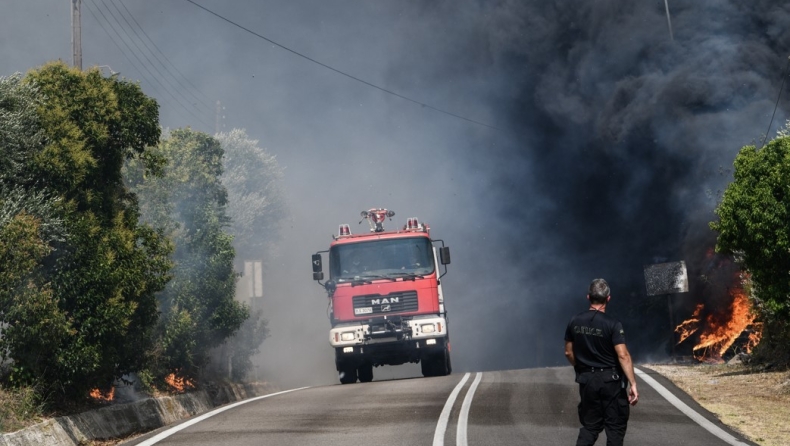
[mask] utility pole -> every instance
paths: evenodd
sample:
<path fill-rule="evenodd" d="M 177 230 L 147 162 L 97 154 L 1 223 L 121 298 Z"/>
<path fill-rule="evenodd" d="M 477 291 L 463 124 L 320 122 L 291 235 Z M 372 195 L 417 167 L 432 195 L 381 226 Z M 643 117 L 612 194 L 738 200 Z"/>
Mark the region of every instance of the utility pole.
<path fill-rule="evenodd" d="M 72 6 L 71 10 L 72 36 L 72 48 L 73 50 L 72 65 L 82 71 L 82 60 L 81 37 L 81 0 L 71 0 Z"/>

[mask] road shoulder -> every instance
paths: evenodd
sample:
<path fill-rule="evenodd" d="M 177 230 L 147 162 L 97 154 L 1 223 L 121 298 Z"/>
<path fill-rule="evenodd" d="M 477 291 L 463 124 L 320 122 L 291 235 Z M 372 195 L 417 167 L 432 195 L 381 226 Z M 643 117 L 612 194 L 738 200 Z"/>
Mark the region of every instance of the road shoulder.
<path fill-rule="evenodd" d="M 691 411 L 697 414 L 704 421 L 694 420 L 699 424 L 716 435 L 715 429 L 719 429 L 725 433 L 718 436 L 733 445 L 739 444 L 758 445 L 747 433 L 734 426 L 724 423 L 721 418 L 721 415 L 710 410 L 698 401 L 684 389 L 666 375 L 672 376 L 668 370 L 668 367 L 676 367 L 672 365 L 651 364 L 637 366 L 646 376 L 655 380 L 657 384 L 665 389 L 673 396 L 678 399 L 681 405 L 685 405 Z M 706 420 L 712 427 L 705 425 Z M 651 384 L 642 379 L 642 383 Z M 693 419 L 697 417 L 693 415 L 689 417 Z M 638 374 L 637 379 L 641 377 Z M 727 437 L 731 437 L 728 441 Z"/>

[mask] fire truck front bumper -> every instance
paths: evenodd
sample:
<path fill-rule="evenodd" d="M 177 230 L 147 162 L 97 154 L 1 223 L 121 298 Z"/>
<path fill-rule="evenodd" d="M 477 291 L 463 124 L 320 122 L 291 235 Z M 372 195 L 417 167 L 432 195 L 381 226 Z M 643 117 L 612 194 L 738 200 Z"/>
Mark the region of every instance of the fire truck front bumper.
<path fill-rule="evenodd" d="M 341 347 L 335 348 L 335 358 L 338 372 L 345 367 L 358 367 L 364 364 L 375 366 L 388 365 L 398 365 L 406 363 L 416 363 L 427 356 L 433 355 L 449 347 L 449 339 L 445 338 L 429 338 L 420 340 L 398 341 L 383 343 L 378 343 L 354 346 Z"/>
<path fill-rule="evenodd" d="M 355 325 L 338 326 L 330 331 L 330 343 L 335 349 L 337 367 L 339 371 L 346 367 L 357 367 L 365 364 L 374 366 L 385 365 L 397 365 L 409 362 L 417 362 L 428 355 L 432 355 L 438 351 L 449 349 L 447 321 L 444 317 L 428 315 L 403 318 L 396 316 L 373 318 Z"/>
<path fill-rule="evenodd" d="M 354 325 L 339 326 L 330 330 L 330 345 L 349 353 L 355 352 L 355 347 L 371 346 L 376 344 L 409 342 L 417 347 L 437 345 L 437 340 L 447 337 L 447 323 L 445 318 L 440 316 L 403 320 L 399 318 L 380 319 L 373 319 Z"/>

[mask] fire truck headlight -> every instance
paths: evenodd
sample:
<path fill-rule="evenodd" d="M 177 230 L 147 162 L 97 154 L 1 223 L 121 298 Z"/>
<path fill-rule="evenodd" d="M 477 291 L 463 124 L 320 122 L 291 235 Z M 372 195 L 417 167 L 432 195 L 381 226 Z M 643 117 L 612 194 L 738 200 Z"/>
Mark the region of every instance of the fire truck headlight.
<path fill-rule="evenodd" d="M 420 326 L 422 334 L 423 333 L 433 333 L 437 330 L 436 329 L 434 324 L 424 324 Z"/>
<path fill-rule="evenodd" d="M 343 332 L 341 335 L 341 340 L 344 341 L 353 341 L 355 338 L 355 332 Z"/>

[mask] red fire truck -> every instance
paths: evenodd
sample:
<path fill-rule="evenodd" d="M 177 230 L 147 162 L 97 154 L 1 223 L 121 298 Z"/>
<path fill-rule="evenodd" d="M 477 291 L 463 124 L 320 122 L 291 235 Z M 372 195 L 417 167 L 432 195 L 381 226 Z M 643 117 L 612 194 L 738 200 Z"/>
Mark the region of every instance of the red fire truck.
<path fill-rule="evenodd" d="M 442 240 L 431 239 L 428 225 L 415 218 L 409 218 L 401 230 L 385 231 L 383 225 L 385 220 L 394 216 L 394 211 L 379 208 L 361 212 L 362 218 L 370 223 L 370 231 L 353 235 L 348 224 L 341 225 L 328 251 L 320 251 L 312 256 L 313 278 L 328 292 L 329 302 L 328 313 L 331 325 L 329 336 L 330 345 L 335 349 L 335 360 L 341 383 L 370 382 L 373 378 L 373 368 L 382 365 L 400 365 L 408 362 L 420 363 L 423 376 L 443 376 L 451 373 L 450 348 L 447 314 L 440 279 L 447 273 L 446 265 L 450 263 L 450 252 Z M 329 279 L 323 284 L 322 254 L 327 254 L 329 262 Z"/>

